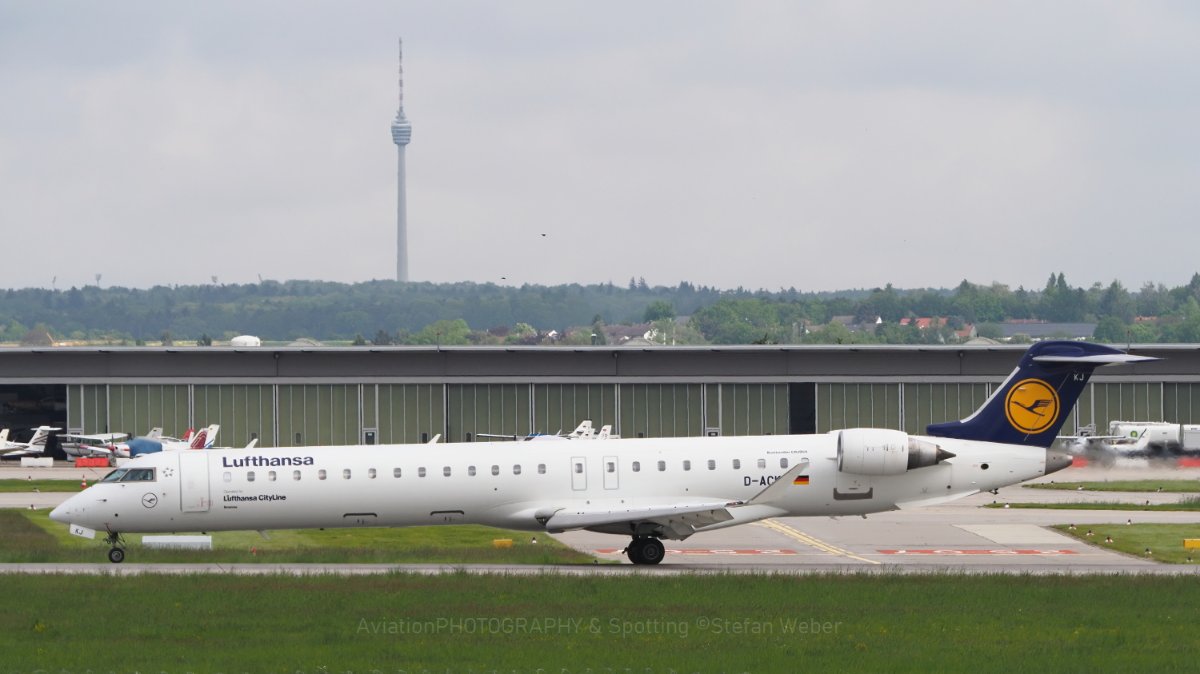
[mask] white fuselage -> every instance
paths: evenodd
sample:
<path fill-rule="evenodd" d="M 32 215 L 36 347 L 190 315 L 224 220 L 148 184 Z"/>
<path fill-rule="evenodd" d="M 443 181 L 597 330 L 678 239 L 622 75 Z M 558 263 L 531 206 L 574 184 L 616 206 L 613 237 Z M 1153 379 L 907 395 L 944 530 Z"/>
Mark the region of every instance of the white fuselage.
<path fill-rule="evenodd" d="M 167 532 L 474 523 L 523 530 L 545 530 L 546 517 L 562 509 L 596 510 L 749 501 L 791 470 L 790 484 L 768 504 L 753 503 L 730 508 L 734 519 L 702 528 L 720 528 L 773 516 L 854 515 L 945 501 L 1039 477 L 1046 471 L 1046 451 L 1039 448 L 940 438 L 929 439 L 956 455 L 937 464 L 887 476 L 852 475 L 838 470 L 836 432 L 827 435 L 608 440 L 603 442 L 513 443 L 509 442 L 215 450 L 151 454 L 134 458 L 125 468 L 154 467 L 154 482 L 99 482 L 68 500 L 51 514 L 55 520 L 109 532 Z M 807 477 L 807 484 L 795 484 L 800 473 Z"/>

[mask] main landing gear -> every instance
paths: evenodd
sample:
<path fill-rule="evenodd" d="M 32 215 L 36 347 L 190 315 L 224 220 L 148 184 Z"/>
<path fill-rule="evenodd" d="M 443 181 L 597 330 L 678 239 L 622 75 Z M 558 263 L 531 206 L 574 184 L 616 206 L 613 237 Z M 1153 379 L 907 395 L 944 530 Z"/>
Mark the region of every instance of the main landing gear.
<path fill-rule="evenodd" d="M 663 544 L 656 538 L 644 536 L 633 538 L 625 550 L 630 561 L 635 564 L 655 565 L 662 561 L 665 551 Z"/>
<path fill-rule="evenodd" d="M 112 546 L 107 554 L 110 561 L 115 564 L 120 563 L 125 559 L 125 548 L 124 541 L 118 532 L 110 532 L 104 541 Z"/>

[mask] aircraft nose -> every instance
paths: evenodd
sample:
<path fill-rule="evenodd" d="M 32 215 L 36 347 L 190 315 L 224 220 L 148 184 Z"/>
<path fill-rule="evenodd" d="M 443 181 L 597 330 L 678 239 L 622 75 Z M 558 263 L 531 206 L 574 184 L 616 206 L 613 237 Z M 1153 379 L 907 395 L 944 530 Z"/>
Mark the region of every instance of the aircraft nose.
<path fill-rule="evenodd" d="M 57 522 L 69 524 L 67 513 L 68 513 L 67 504 L 69 500 L 59 505 L 52 510 L 49 515 L 50 519 Z"/>
<path fill-rule="evenodd" d="M 78 515 L 80 510 L 80 494 L 75 494 L 70 497 L 51 511 L 49 515 L 50 519 L 57 522 L 68 524 L 72 524 L 72 517 Z"/>
<path fill-rule="evenodd" d="M 1073 462 L 1073 457 L 1068 453 L 1064 451 L 1051 449 L 1047 449 L 1046 454 L 1044 475 L 1047 475 L 1071 466 Z"/>

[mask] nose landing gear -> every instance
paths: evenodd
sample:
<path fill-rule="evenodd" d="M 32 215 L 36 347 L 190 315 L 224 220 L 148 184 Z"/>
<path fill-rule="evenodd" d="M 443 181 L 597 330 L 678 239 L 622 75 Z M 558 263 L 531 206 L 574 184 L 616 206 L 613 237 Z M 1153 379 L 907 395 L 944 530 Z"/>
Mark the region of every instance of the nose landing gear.
<path fill-rule="evenodd" d="M 662 561 L 665 551 L 663 544 L 658 539 L 646 536 L 633 538 L 625 551 L 631 562 L 637 564 L 655 565 Z"/>
<path fill-rule="evenodd" d="M 105 540 L 111 547 L 108 553 L 109 561 L 115 564 L 120 563 L 125 559 L 125 548 L 124 541 L 119 533 L 110 531 Z"/>

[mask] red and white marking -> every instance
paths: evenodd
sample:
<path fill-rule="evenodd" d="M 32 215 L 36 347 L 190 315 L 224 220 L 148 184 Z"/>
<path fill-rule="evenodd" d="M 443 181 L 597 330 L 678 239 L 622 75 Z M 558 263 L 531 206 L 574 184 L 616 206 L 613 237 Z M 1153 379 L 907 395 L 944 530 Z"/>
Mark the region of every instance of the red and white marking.
<path fill-rule="evenodd" d="M 878 554 L 893 555 L 944 555 L 948 556 L 963 555 L 1039 555 L 1044 556 L 1071 555 L 1080 554 L 1076 551 L 1067 549 L 904 549 L 902 550 L 878 550 Z"/>
<path fill-rule="evenodd" d="M 720 555 L 740 556 L 751 555 L 780 556 L 800 554 L 795 550 L 789 549 L 667 549 L 665 554 L 670 555 L 703 556 Z M 593 550 L 597 554 L 621 554 L 623 549 L 611 548 Z"/>

